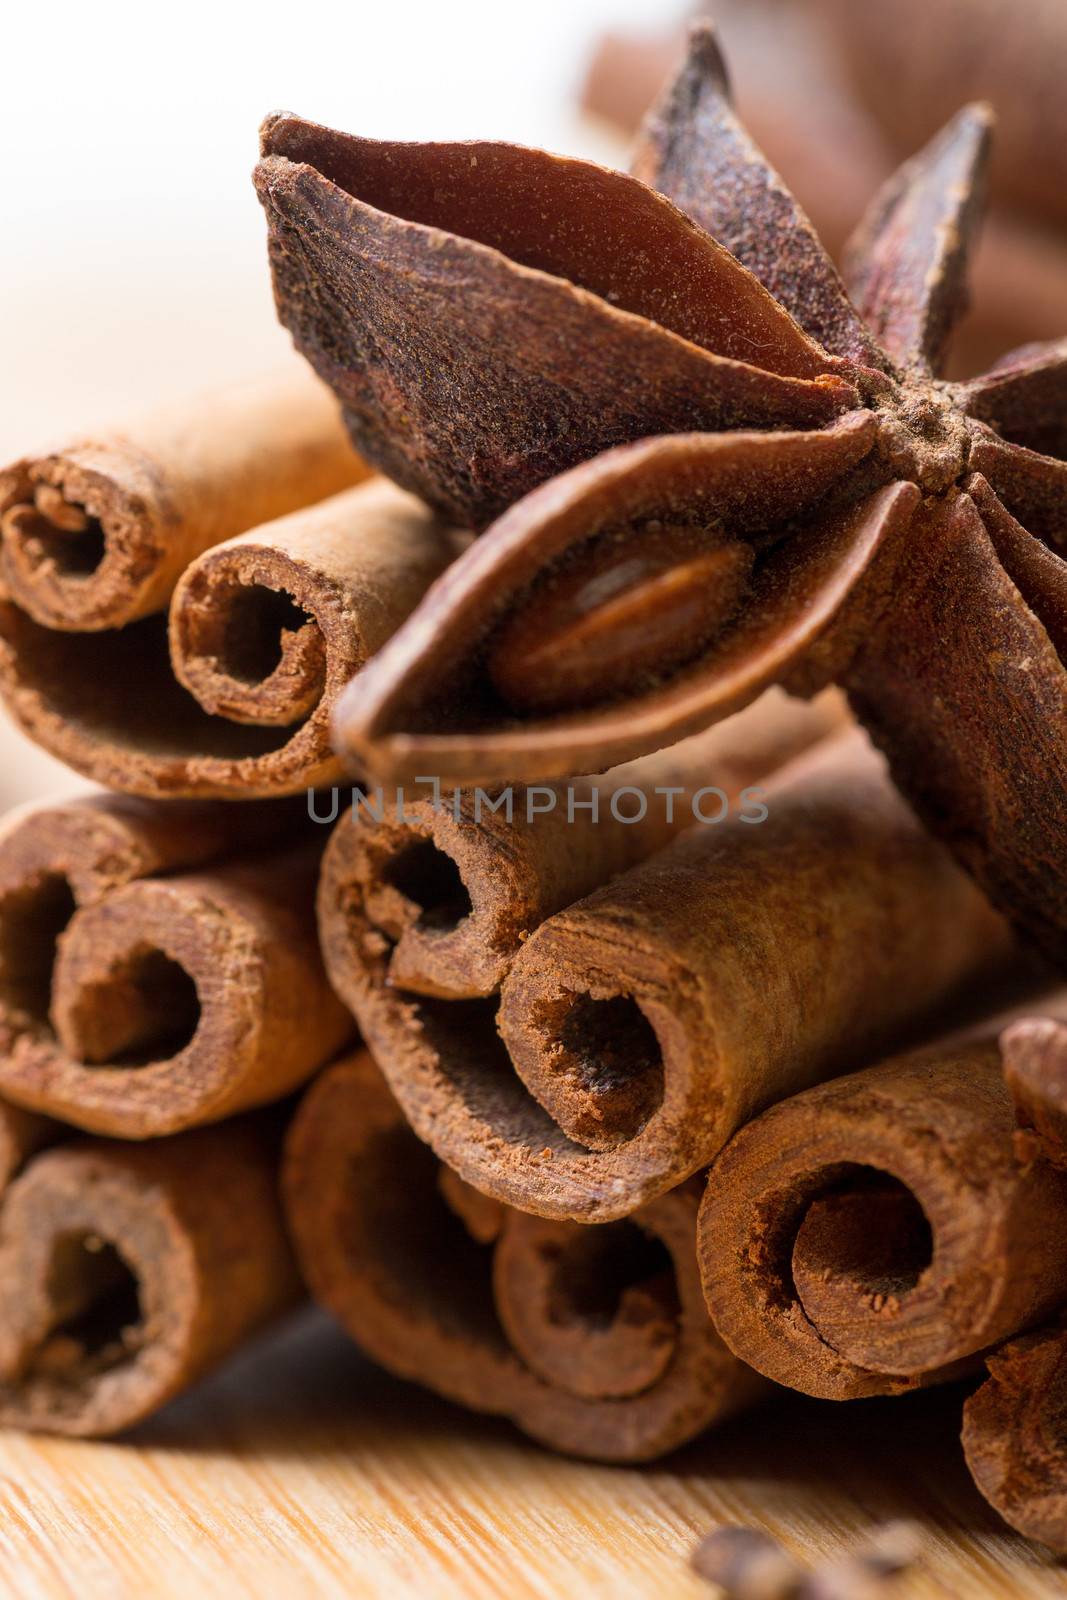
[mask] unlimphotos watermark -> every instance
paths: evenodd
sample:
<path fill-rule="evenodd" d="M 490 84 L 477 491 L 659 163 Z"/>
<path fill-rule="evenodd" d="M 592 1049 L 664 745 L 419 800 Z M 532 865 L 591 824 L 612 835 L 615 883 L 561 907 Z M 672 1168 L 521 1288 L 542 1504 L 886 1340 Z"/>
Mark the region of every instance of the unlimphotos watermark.
<path fill-rule="evenodd" d="M 406 788 L 366 790 L 353 786 L 348 803 L 354 817 L 370 822 L 413 823 L 424 818 L 426 810 L 451 816 L 457 825 L 477 825 L 486 814 L 502 815 L 509 824 L 519 819 L 533 825 L 539 817 L 559 814 L 569 823 L 598 824 L 609 818 L 620 825 L 643 823 L 652 807 L 660 807 L 667 825 L 685 825 L 685 807 L 695 824 L 714 826 L 735 815 L 740 822 L 755 825 L 764 822 L 769 815 L 765 789 L 750 785 L 732 795 L 719 786 L 709 785 L 692 790 L 682 786 L 658 785 L 650 790 L 632 784 L 601 790 L 591 785 L 511 785 L 490 791 L 481 788 L 444 791 L 438 777 L 418 776 L 415 783 L 429 790 L 412 793 Z M 340 817 L 343 791 L 335 786 L 330 791 L 307 791 L 308 814 L 313 822 L 330 825 Z"/>

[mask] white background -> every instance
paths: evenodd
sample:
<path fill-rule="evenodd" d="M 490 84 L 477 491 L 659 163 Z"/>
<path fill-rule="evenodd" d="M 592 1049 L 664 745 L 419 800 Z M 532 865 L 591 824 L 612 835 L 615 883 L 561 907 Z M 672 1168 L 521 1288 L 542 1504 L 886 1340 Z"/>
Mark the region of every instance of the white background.
<path fill-rule="evenodd" d="M 277 363 L 287 346 L 274 324 L 266 268 L 263 222 L 250 183 L 258 122 L 269 109 L 284 108 L 349 131 L 388 137 L 501 137 L 609 160 L 615 155 L 605 133 L 580 122 L 574 105 L 590 49 L 604 26 L 656 27 L 678 15 L 670 0 L 356 0 L 262 0 L 254 5 L 189 0 L 175 5 L 112 3 L 55 6 L 18 0 L 6 8 L 0 138 L 3 160 L 0 250 L 0 456 L 151 402 Z"/>

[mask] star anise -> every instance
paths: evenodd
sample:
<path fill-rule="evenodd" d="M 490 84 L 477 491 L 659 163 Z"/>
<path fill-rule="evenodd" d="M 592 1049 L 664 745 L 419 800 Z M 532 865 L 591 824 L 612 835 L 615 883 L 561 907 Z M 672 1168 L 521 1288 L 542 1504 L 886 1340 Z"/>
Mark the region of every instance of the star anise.
<path fill-rule="evenodd" d="M 284 115 L 268 121 L 257 179 L 268 216 L 277 305 L 298 346 L 341 397 L 355 443 L 377 466 L 458 520 L 489 530 L 445 573 L 410 620 L 349 687 L 335 727 L 356 768 L 398 780 L 431 773 L 457 785 L 590 771 L 673 741 L 737 710 L 773 681 L 807 692 L 836 679 L 891 759 L 898 782 L 1000 903 L 1059 959 L 1067 959 L 1067 567 L 1057 551 L 1067 539 L 1067 342 L 1017 352 L 984 377 L 960 386 L 939 380 L 947 338 L 962 309 L 990 134 L 989 111 L 969 106 L 878 195 L 850 250 L 851 301 L 806 218 L 735 119 L 712 31 L 697 27 L 683 70 L 646 126 L 633 176 L 502 144 L 386 144 L 340 135 Z"/>

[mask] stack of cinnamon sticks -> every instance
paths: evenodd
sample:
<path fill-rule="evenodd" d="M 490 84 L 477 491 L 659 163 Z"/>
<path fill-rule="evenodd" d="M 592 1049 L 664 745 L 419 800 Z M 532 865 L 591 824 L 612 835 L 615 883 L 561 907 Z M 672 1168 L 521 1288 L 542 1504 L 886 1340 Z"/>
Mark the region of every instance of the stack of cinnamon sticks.
<path fill-rule="evenodd" d="M 244 387 L 22 460 L 0 475 L 2 685 L 7 708 L 28 734 L 112 791 L 12 814 L 0 835 L 0 1068 L 4 1147 L 0 1231 L 0 1417 L 9 1422 L 85 1434 L 111 1433 L 144 1418 L 302 1296 L 277 1190 L 281 1147 L 292 1094 L 354 1039 L 354 1022 L 327 982 L 315 928 L 314 901 L 325 831 L 311 822 L 304 792 L 341 771 L 329 747 L 331 701 L 455 553 L 455 535 L 418 502 L 370 474 L 349 446 L 329 393 L 298 370 L 295 376 Z"/>
<path fill-rule="evenodd" d="M 92 1435 L 129 1428 L 310 1292 L 380 1364 L 570 1454 L 631 1463 L 655 1458 L 784 1385 L 835 1401 L 969 1378 L 963 1440 L 978 1486 L 1016 1528 L 1067 1550 L 1067 1020 L 1024 940 L 1062 941 L 1063 893 L 1042 883 L 1063 797 L 1035 821 L 989 769 L 972 815 L 932 817 L 955 851 L 926 832 L 836 687 L 848 663 L 861 710 L 895 662 L 883 625 L 897 579 L 921 587 L 900 530 L 942 532 L 955 553 L 987 500 L 1000 585 L 975 592 L 1013 651 L 972 650 L 992 675 L 1040 628 L 1047 687 L 1066 615 L 1061 560 L 973 478 L 961 521 L 908 522 L 955 487 L 980 440 L 1059 532 L 1056 462 L 949 407 L 932 376 L 902 375 L 861 324 L 799 210 L 784 289 L 837 333 L 850 356 L 829 355 L 738 261 L 643 183 L 501 147 L 423 146 L 417 160 L 286 117 L 270 119 L 257 181 L 268 212 L 279 308 L 344 404 L 309 375 L 234 391 L 22 460 L 0 475 L 0 695 L 21 729 L 102 788 L 88 797 L 13 814 L 0 833 L 0 1422 Z M 791 207 L 727 108 L 711 42 L 700 38 L 672 108 L 696 104 L 749 185 Z M 501 352 L 503 282 L 548 353 L 521 396 Z M 615 196 L 620 237 L 650 246 L 620 266 L 582 226 Z M 543 190 L 568 200 L 573 237 L 531 241 L 531 203 Z M 557 311 L 602 363 L 563 386 Z M 964 870 L 985 851 L 1004 897 L 1011 924 Z M 958 680 L 943 673 L 931 725 L 953 724 Z M 471 174 L 481 158 L 509 201 L 495 213 Z M 962 209 L 956 146 L 932 166 Z M 693 306 L 683 310 L 662 261 L 693 274 Z M 920 165 L 915 212 L 934 215 L 932 170 Z M 883 654 L 862 657 L 867 617 L 877 617 Z M 441 281 L 468 295 L 452 325 Z M 453 416 L 456 393 L 483 412 Z"/>

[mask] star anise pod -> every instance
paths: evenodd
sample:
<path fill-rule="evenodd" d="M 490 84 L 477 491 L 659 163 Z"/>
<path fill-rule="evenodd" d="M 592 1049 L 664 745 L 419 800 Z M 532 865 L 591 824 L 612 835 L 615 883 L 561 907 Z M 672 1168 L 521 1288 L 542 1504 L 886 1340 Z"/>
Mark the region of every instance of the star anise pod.
<path fill-rule="evenodd" d="M 357 770 L 399 781 L 430 773 L 457 785 L 595 770 L 678 739 L 740 708 L 773 681 L 807 692 L 828 681 L 842 682 L 916 805 L 1008 912 L 1060 959 L 1067 959 L 1067 671 L 1067 567 L 1057 552 L 1067 534 L 1067 342 L 1017 352 L 984 377 L 959 386 L 938 379 L 949 334 L 965 303 L 965 268 L 980 212 L 991 119 L 983 106 L 968 107 L 878 195 L 850 250 L 851 301 L 803 213 L 734 118 L 713 33 L 697 28 L 683 70 L 647 124 L 633 176 L 502 144 L 386 144 L 340 135 L 283 115 L 268 121 L 257 181 L 268 216 L 277 305 L 298 346 L 341 397 L 356 445 L 379 467 L 460 521 L 489 530 L 444 574 L 409 621 L 349 687 L 335 727 Z"/>

